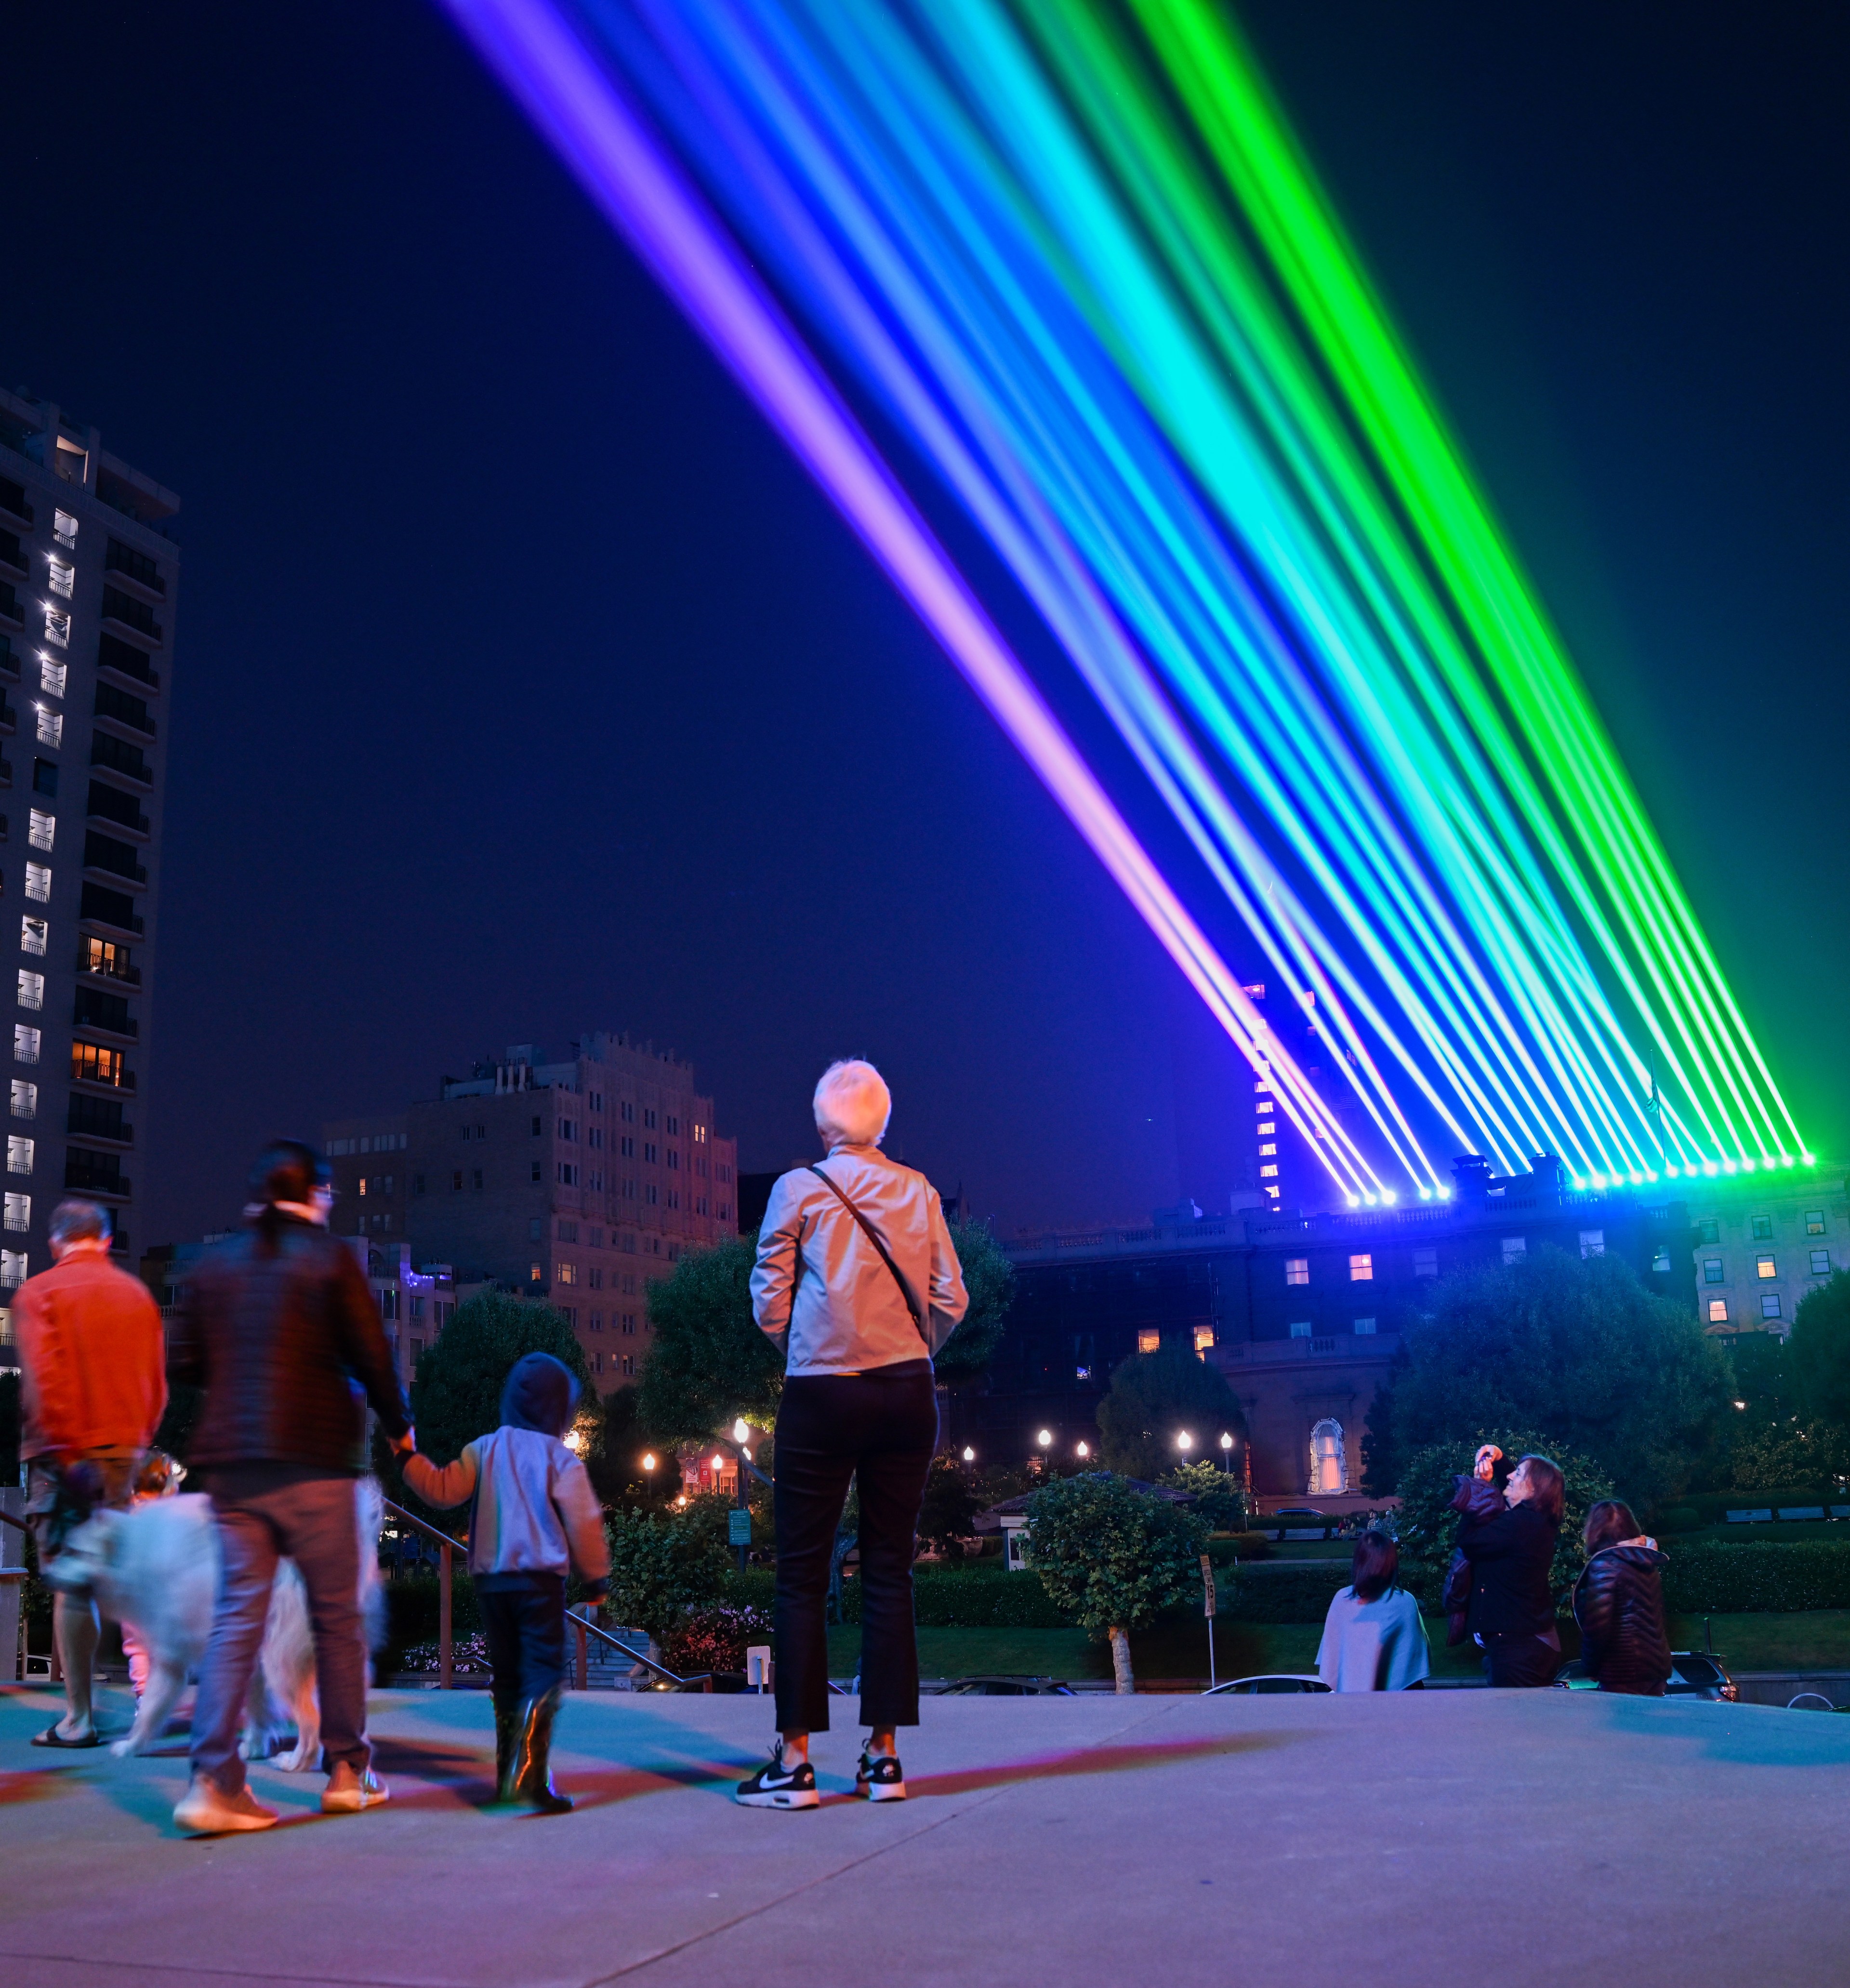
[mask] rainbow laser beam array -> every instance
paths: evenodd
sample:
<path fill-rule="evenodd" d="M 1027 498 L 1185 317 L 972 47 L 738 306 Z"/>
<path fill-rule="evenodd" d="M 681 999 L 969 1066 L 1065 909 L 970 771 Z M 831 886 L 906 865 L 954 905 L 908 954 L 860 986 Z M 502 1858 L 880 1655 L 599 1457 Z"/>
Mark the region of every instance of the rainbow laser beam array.
<path fill-rule="evenodd" d="M 1810 1164 L 1807 1151 L 1577 675 L 1494 525 L 1236 34 L 1209 0 L 445 0 L 489 63 L 790 444 L 1022 750 L 1353 1202 L 1446 1193 L 1415 1120 L 1514 1171 L 1526 1155 L 1559 1153 L 1578 1185 Z M 852 411 L 851 395 L 878 409 L 919 466 L 976 522 L 1111 720 L 1294 1002 L 1312 1009 L 1355 1109 L 1320 1095 L 1126 823 Z"/>

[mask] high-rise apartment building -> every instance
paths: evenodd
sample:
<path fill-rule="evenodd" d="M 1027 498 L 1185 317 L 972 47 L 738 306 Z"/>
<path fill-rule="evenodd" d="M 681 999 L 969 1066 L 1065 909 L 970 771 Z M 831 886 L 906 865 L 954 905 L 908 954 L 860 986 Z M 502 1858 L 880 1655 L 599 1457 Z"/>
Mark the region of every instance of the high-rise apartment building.
<path fill-rule="evenodd" d="M 594 1033 L 573 1043 L 566 1058 L 546 1063 L 531 1044 L 478 1064 L 468 1078 L 445 1078 L 438 1097 L 390 1114 L 328 1123 L 323 1134 L 334 1175 L 337 1232 L 408 1246 L 411 1263 L 452 1266 L 458 1286 L 487 1282 L 552 1302 L 572 1323 L 606 1391 L 634 1376 L 648 1340 L 644 1286 L 691 1246 L 709 1245 L 736 1232 L 736 1142 L 718 1135 L 712 1100 L 697 1092 L 692 1066 L 621 1035 Z"/>
<path fill-rule="evenodd" d="M 9 1289 L 49 1263 L 46 1219 L 65 1191 L 91 1195 L 113 1209 L 118 1249 L 127 1249 L 134 1195 L 126 1164 L 145 1145 L 146 1123 L 133 1108 L 147 1045 L 166 744 L 156 712 L 169 674 L 180 560 L 170 530 L 180 499 L 102 448 L 97 429 L 79 424 L 54 404 L 0 390 L 0 996 L 12 996 L 6 1143 L 0 1286 Z"/>

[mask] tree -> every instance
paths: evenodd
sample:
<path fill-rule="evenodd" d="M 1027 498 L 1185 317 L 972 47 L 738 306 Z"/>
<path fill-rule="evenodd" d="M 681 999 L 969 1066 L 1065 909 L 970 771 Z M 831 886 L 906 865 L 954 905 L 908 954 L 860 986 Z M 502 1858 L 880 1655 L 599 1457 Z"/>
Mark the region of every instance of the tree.
<path fill-rule="evenodd" d="M 974 1536 L 974 1520 L 982 1507 L 967 1471 L 952 1458 L 940 1456 L 934 1458 L 926 1479 L 918 1526 L 918 1536 L 936 1550 L 949 1557 L 961 1553 L 961 1542 Z"/>
<path fill-rule="evenodd" d="M 1523 1263 L 1463 1273 L 1435 1286 L 1429 1312 L 1407 1327 L 1403 1354 L 1370 1418 L 1369 1489 L 1378 1493 L 1395 1490 L 1412 1455 L 1433 1444 L 1457 1444 L 1477 1428 L 1501 1427 L 1537 1430 L 1547 1454 L 1562 1446 L 1583 1452 L 1642 1510 L 1681 1493 L 1697 1469 L 1719 1468 L 1730 1408 L 1729 1367 L 1721 1350 L 1684 1307 L 1647 1290 L 1616 1256 L 1575 1258 L 1544 1249 Z"/>
<path fill-rule="evenodd" d="M 1094 1635 L 1104 1635 L 1111 1643 L 1118 1693 L 1135 1691 L 1128 1635 L 1199 1591 L 1207 1530 L 1185 1506 L 1135 1490 L 1119 1476 L 1101 1472 L 1054 1480 L 1036 1493 L 1029 1503 L 1029 1564 L 1052 1600 Z"/>
<path fill-rule="evenodd" d="M 1196 1515 L 1213 1532 L 1237 1530 L 1246 1518 L 1243 1493 L 1229 1472 L 1203 1459 L 1177 1467 L 1158 1480 L 1162 1485 L 1192 1496 Z"/>
<path fill-rule="evenodd" d="M 996 1242 L 986 1222 L 960 1219 L 949 1225 L 970 1302 L 964 1318 L 934 1358 L 937 1378 L 952 1387 L 976 1379 L 991 1364 L 1001 1341 L 1006 1317 L 1013 1300 L 1015 1277 L 1013 1266 Z"/>
<path fill-rule="evenodd" d="M 679 1495 L 680 1481 L 675 1445 L 646 1427 L 640 1417 L 636 1384 L 627 1383 L 604 1398 L 603 1453 L 590 1467 L 591 1479 L 602 1503 L 610 1506 L 636 1503 L 648 1506 Z M 654 1454 L 657 1464 L 653 1472 L 644 1469 L 641 1459 L 645 1454 Z"/>
<path fill-rule="evenodd" d="M 454 1460 L 468 1442 L 500 1425 L 500 1401 L 509 1372 L 519 1359 L 535 1351 L 550 1354 L 567 1366 L 580 1384 L 580 1405 L 577 1424 L 587 1462 L 602 1456 L 602 1408 L 587 1360 L 573 1329 L 555 1308 L 489 1288 L 462 1302 L 435 1342 L 421 1354 L 410 1391 L 420 1451 L 439 1465 Z M 403 1486 L 393 1471 L 394 1496 L 403 1497 Z"/>
<path fill-rule="evenodd" d="M 1850 1431 L 1850 1271 L 1838 1270 L 1826 1283 L 1813 1288 L 1798 1304 L 1790 1342 L 1790 1362 L 1806 1415 L 1813 1419 Z"/>
<path fill-rule="evenodd" d="M 1101 1460 L 1111 1472 L 1152 1482 L 1179 1461 L 1176 1435 L 1186 1431 L 1200 1446 L 1214 1443 L 1223 1431 L 1243 1441 L 1246 1431 L 1243 1411 L 1223 1374 L 1185 1344 L 1169 1344 L 1152 1353 L 1134 1354 L 1118 1366 L 1096 1415 L 1101 1435 Z"/>
<path fill-rule="evenodd" d="M 763 1428 L 773 1425 L 783 1382 L 783 1354 L 754 1324 L 748 1283 L 756 1255 L 756 1234 L 683 1254 L 669 1278 L 649 1283 L 648 1300 L 654 1340 L 644 1360 L 637 1395 L 637 1411 L 641 1423 L 664 1441 L 705 1441 L 740 1416 Z"/>
<path fill-rule="evenodd" d="M 607 1605 L 612 1620 L 647 1632 L 651 1658 L 661 1663 L 663 1644 L 687 1613 L 719 1601 L 726 1573 L 725 1500 L 709 1496 L 694 1499 L 680 1510 L 646 1512 L 634 1508 L 610 1514 L 606 1525 L 613 1563 Z"/>
<path fill-rule="evenodd" d="M 1478 1432 L 1456 1441 L 1422 1447 L 1406 1456 L 1400 1475 L 1400 1505 L 1392 1522 L 1400 1550 L 1402 1580 L 1428 1609 L 1436 1608 L 1453 1550 L 1459 1515 L 1449 1509 L 1457 1476 L 1470 1472 L 1477 1449 L 1486 1442 L 1498 1444 L 1512 1466 L 1524 1454 L 1546 1455 L 1563 1471 L 1564 1516 L 1551 1570 L 1550 1583 L 1558 1606 L 1584 1568 L 1586 1558 L 1581 1533 L 1591 1504 L 1615 1494 L 1603 1472 L 1589 1458 L 1530 1432 L 1503 1429 Z"/>

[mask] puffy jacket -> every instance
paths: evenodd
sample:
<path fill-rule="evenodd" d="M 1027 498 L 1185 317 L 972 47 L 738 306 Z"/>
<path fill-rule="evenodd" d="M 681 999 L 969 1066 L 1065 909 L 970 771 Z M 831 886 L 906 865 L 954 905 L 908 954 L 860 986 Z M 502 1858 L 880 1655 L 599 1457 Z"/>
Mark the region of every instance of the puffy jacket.
<path fill-rule="evenodd" d="M 206 1398 L 187 1456 L 196 1468 L 263 1462 L 297 1464 L 333 1474 L 357 1474 L 366 1467 L 364 1404 L 370 1401 L 388 1437 L 401 1437 L 409 1427 L 400 1384 L 370 1287 L 350 1249 L 316 1224 L 269 1210 L 242 1236 L 208 1253 L 193 1274 L 170 1339 L 169 1372 L 173 1380 L 202 1386 Z"/>
<path fill-rule="evenodd" d="M 1506 1507 L 1498 1497 L 1495 1512 L 1484 1515 L 1483 1487 L 1469 1478 L 1460 1479 L 1453 1504 L 1463 1513 L 1454 1543 L 1472 1566 L 1467 1628 L 1471 1634 L 1550 1636 L 1554 1632 L 1554 1611 L 1548 1576 L 1560 1526 L 1527 1501 Z"/>
<path fill-rule="evenodd" d="M 1654 1548 L 1634 1541 L 1601 1549 L 1593 1555 L 1574 1590 L 1573 1611 L 1581 1635 L 1583 1667 L 1606 1691 L 1661 1696 L 1672 1667 L 1666 1630 L 1662 1592 L 1662 1570 L 1668 1557 Z"/>

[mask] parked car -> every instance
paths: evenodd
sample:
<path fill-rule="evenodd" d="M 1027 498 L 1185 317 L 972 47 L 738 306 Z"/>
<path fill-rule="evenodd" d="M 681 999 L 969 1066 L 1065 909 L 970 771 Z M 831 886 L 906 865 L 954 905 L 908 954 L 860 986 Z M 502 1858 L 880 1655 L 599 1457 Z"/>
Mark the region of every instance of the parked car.
<path fill-rule="evenodd" d="M 1203 1696 L 1304 1694 L 1328 1693 L 1331 1688 L 1314 1674 L 1262 1674 L 1235 1679 L 1211 1687 Z"/>
<path fill-rule="evenodd" d="M 1738 1689 L 1720 1658 L 1709 1653 L 1672 1652 L 1672 1672 L 1666 1688 L 1665 1696 L 1699 1699 L 1711 1702 L 1736 1702 L 1739 1697 Z M 1557 1689 L 1597 1690 L 1597 1681 L 1588 1676 L 1578 1658 L 1563 1663 L 1553 1681 Z"/>
<path fill-rule="evenodd" d="M 1304 1507 L 1280 1508 L 1270 1516 L 1277 1520 L 1297 1520 L 1327 1523 L 1327 1516 L 1317 1508 Z"/>
<path fill-rule="evenodd" d="M 1066 1682 L 1044 1677 L 996 1675 L 972 1676 L 957 1679 L 942 1687 L 938 1696 L 1006 1696 L 1075 1695 Z"/>

